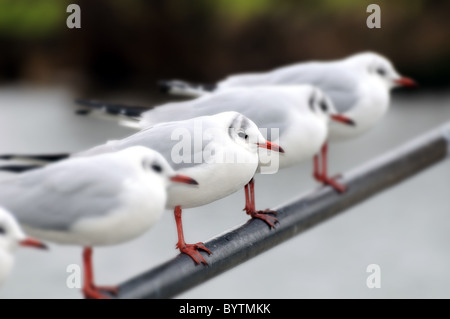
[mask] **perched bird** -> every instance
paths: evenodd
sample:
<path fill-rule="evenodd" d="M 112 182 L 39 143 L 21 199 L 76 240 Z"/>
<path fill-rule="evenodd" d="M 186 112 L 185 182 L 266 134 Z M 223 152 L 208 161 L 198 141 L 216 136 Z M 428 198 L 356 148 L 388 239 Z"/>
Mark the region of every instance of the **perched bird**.
<path fill-rule="evenodd" d="M 329 98 L 319 89 L 310 85 L 295 85 L 274 86 L 236 87 L 223 89 L 213 93 L 207 93 L 198 98 L 186 101 L 167 103 L 153 108 L 144 112 L 147 108 L 133 107 L 129 110 L 126 106 L 115 104 L 107 104 L 94 101 L 81 101 L 84 105 L 96 109 L 101 109 L 112 114 L 124 113 L 140 119 L 139 126 L 143 128 L 150 127 L 156 123 L 213 114 L 226 111 L 237 111 L 251 119 L 260 129 L 264 137 L 281 145 L 286 152 L 283 156 L 279 156 L 279 168 L 284 168 L 297 164 L 314 157 L 314 177 L 322 182 L 342 191 L 346 188 L 327 175 L 326 165 L 320 165 L 320 156 L 316 155 L 325 143 L 328 135 L 328 125 L 330 121 L 338 122 L 343 126 L 354 126 L 353 120 L 345 116 L 338 114 Z M 260 169 L 265 167 L 261 163 L 273 163 L 263 149 L 259 151 L 260 160 Z M 254 186 L 252 179 L 246 193 L 246 203 L 255 203 L 252 199 Z M 325 159 L 322 159 L 322 164 L 326 163 Z"/>
<path fill-rule="evenodd" d="M 390 90 L 398 86 L 412 87 L 417 86 L 416 82 L 410 78 L 400 75 L 389 60 L 382 55 L 372 52 L 364 52 L 355 54 L 340 60 L 330 61 L 316 61 L 299 63 L 278 68 L 267 72 L 251 73 L 232 75 L 213 85 L 194 85 L 180 80 L 168 81 L 161 81 L 160 84 L 163 90 L 173 94 L 189 96 L 199 96 L 212 91 L 216 92 L 233 87 L 251 87 L 265 85 L 311 84 L 319 88 L 328 95 L 333 102 L 338 113 L 352 119 L 356 123 L 354 127 L 339 125 L 331 122 L 328 141 L 332 142 L 345 140 L 357 137 L 374 127 L 381 119 L 388 109 L 390 102 Z M 324 182 L 328 179 L 327 166 L 327 157 L 328 145 L 324 143 L 321 153 L 322 161 L 321 166 L 316 156 L 315 161 L 316 165 L 322 167 L 322 172 L 315 172 L 315 179 Z M 347 188 L 342 185 L 335 185 L 337 190 L 344 192 Z"/>
<path fill-rule="evenodd" d="M 46 245 L 34 238 L 27 237 L 12 214 L 0 206 L 0 285 L 4 282 L 10 273 L 14 264 L 14 253 L 18 246 L 27 246 L 42 249 L 47 249 Z"/>
<path fill-rule="evenodd" d="M 202 255 L 198 253 L 198 249 L 211 253 L 201 242 L 196 244 L 185 244 L 181 217 L 183 208 L 190 208 L 204 205 L 225 197 L 244 187 L 253 177 L 259 165 L 258 148 L 265 148 L 277 152 L 284 151 L 277 145 L 265 140 L 254 123 L 244 116 L 236 112 L 223 112 L 209 116 L 193 117 L 188 120 L 165 122 L 150 126 L 135 134 L 121 140 L 111 141 L 76 155 L 85 156 L 122 149 L 131 145 L 143 145 L 158 150 L 171 164 L 176 171 L 191 176 L 199 182 L 199 187 L 192 189 L 173 188 L 169 190 L 167 207 L 173 209 L 177 226 L 178 236 L 177 248 L 192 257 L 195 262 L 208 264 Z M 263 220 L 273 227 L 276 219 L 269 215 L 272 211 L 257 211 L 250 201 L 245 211 L 252 217 Z"/>
<path fill-rule="evenodd" d="M 83 158 L 72 158 L 26 172 L 14 175 L 0 182 L 0 204 L 12 211 L 26 232 L 36 237 L 62 244 L 83 245 L 84 281 L 83 292 L 86 298 L 103 298 L 105 291 L 118 293 L 116 287 L 99 287 L 94 284 L 92 264 L 92 247 L 118 244 L 132 239 L 144 233 L 158 221 L 166 207 L 167 189 L 172 182 L 178 182 L 197 185 L 196 181 L 189 177 L 176 174 L 161 154 L 145 147 L 135 146 L 113 153 Z"/>
<path fill-rule="evenodd" d="M 211 91 L 217 92 L 232 87 L 251 87 L 265 85 L 277 85 L 310 84 L 320 88 L 333 102 L 338 113 L 348 116 L 356 123 L 356 127 L 348 127 L 340 125 L 331 125 L 330 134 L 330 141 L 352 138 L 369 130 L 381 119 L 388 109 L 390 100 L 390 90 L 399 86 L 413 87 L 417 85 L 412 79 L 400 75 L 389 60 L 381 55 L 373 52 L 362 52 L 340 60 L 330 61 L 316 61 L 299 63 L 282 67 L 266 72 L 231 75 L 213 86 L 189 85 L 189 83 L 177 80 L 173 81 L 163 81 L 161 85 L 170 93 L 177 94 L 185 94 L 189 96 L 200 96 Z"/>
<path fill-rule="evenodd" d="M 221 90 L 213 94 L 207 94 L 199 98 L 183 102 L 168 103 L 142 113 L 140 123 L 141 127 L 151 126 L 155 123 L 165 121 L 169 118 L 176 120 L 182 118 L 187 118 L 229 110 L 240 112 L 255 122 L 257 126 L 263 129 L 264 135 L 273 135 L 268 131 L 278 130 L 278 142 L 287 153 L 280 157 L 280 168 L 288 167 L 314 157 L 314 177 L 326 184 L 330 185 L 343 192 L 344 186 L 328 176 L 325 169 L 323 175 L 320 171 L 319 159 L 316 155 L 325 144 L 328 134 L 328 125 L 329 121 L 339 122 L 341 126 L 354 126 L 354 120 L 338 113 L 329 98 L 319 89 L 310 85 L 292 85 L 290 86 L 257 86 L 250 88 L 235 87 Z M 269 162 L 261 152 L 262 162 Z M 271 140 L 276 136 L 269 136 Z"/>
<path fill-rule="evenodd" d="M 159 151 L 178 173 L 185 174 L 195 179 L 199 184 L 196 188 L 177 187 L 171 187 L 168 192 L 167 208 L 173 209 L 177 226 L 178 238 L 177 248 L 183 253 L 187 254 L 197 263 L 208 264 L 198 250 L 202 250 L 210 254 L 211 252 L 201 242 L 194 244 L 185 244 L 182 223 L 182 208 L 191 208 L 207 204 L 227 196 L 244 187 L 253 177 L 259 165 L 258 148 L 270 149 L 274 152 L 284 151 L 277 145 L 265 140 L 254 123 L 244 116 L 236 112 L 224 112 L 219 114 L 194 118 L 187 120 L 162 123 L 149 127 L 126 138 L 108 142 L 71 156 L 84 157 L 121 150 L 131 146 L 140 145 Z M 273 211 L 256 211 L 252 205 L 247 207 L 247 212 L 251 217 L 263 220 L 272 226 L 276 222 L 276 218 L 267 214 Z M 2 158 L 12 158 L 11 154 Z M 69 156 L 62 153 L 60 157 Z M 58 159 L 54 155 L 51 159 Z M 41 159 L 46 157 L 36 156 Z"/>

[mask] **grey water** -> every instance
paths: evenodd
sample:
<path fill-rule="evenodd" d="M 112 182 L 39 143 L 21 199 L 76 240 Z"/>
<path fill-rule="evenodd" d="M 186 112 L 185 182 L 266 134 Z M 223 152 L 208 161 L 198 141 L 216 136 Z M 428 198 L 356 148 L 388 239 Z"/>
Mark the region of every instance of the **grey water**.
<path fill-rule="evenodd" d="M 450 160 L 437 164 L 400 184 L 382 192 L 368 200 L 251 260 L 176 297 L 179 298 L 450 298 Z M 77 151 L 102 143 L 109 139 L 121 138 L 133 133 L 133 129 L 116 126 L 114 122 L 91 117 L 82 117 L 74 114 L 76 94 L 63 87 L 34 88 L 25 85 L 0 88 L 0 153 L 19 152 L 23 153 Z M 450 119 L 450 94 L 428 92 L 421 94 L 394 94 L 389 112 L 378 126 L 361 138 L 330 146 L 330 172 L 344 172 L 396 147 Z M 82 298 L 80 289 L 67 287 L 68 265 L 82 265 L 81 247 L 50 244 L 50 251 L 38 251 L 24 248 L 17 250 L 15 267 L 10 277 L 0 289 L 0 298 Z M 94 267 L 96 282 L 101 285 L 117 284 L 173 257 L 178 253 L 174 246 L 177 240 L 173 214 L 168 210 L 160 222 L 146 234 L 132 241 L 116 246 L 94 249 Z M 245 194 L 241 191 L 206 206 L 185 210 L 183 217 L 186 242 L 205 241 L 248 220 L 243 210 Z M 318 186 L 311 177 L 313 163 L 305 163 L 270 175 L 258 175 L 256 179 L 256 203 L 259 208 L 274 207 Z M 380 288 L 369 288 L 367 266 L 377 264 L 380 268 Z"/>

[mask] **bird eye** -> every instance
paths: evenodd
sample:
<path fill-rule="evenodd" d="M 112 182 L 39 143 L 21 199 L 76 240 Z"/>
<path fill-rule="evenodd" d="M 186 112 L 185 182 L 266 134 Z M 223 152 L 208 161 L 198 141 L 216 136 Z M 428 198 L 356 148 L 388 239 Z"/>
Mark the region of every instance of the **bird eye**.
<path fill-rule="evenodd" d="M 0 227 L 0 235 L 7 233 L 6 232 L 6 231 L 1 225 Z"/>
<path fill-rule="evenodd" d="M 321 109 L 325 112 L 329 111 L 328 110 L 328 106 L 326 102 L 324 101 L 320 101 L 319 105 Z"/>
<path fill-rule="evenodd" d="M 156 164 L 152 164 L 151 167 L 153 170 L 159 173 L 163 172 L 162 171 L 162 167 L 160 165 Z"/>
<path fill-rule="evenodd" d="M 376 71 L 378 74 L 382 76 L 386 75 L 386 71 L 382 68 L 377 68 Z"/>
<path fill-rule="evenodd" d="M 243 132 L 239 132 L 238 135 L 239 137 L 244 139 L 248 139 L 248 135 Z"/>

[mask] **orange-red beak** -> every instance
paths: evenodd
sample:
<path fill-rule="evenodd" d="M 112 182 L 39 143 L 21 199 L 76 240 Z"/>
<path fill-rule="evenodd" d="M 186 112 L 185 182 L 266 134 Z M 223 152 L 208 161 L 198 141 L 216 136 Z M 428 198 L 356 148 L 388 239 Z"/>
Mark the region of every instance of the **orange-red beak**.
<path fill-rule="evenodd" d="M 265 142 L 267 143 L 257 143 L 258 147 L 264 148 L 275 151 L 282 153 L 284 153 L 284 151 L 282 147 L 274 143 L 267 141 Z"/>
<path fill-rule="evenodd" d="M 332 116 L 331 114 L 331 119 L 335 121 L 343 123 L 348 125 L 355 126 L 356 124 L 353 120 L 341 114 L 333 114 Z"/>
<path fill-rule="evenodd" d="M 189 177 L 184 175 L 179 174 L 170 178 L 171 181 L 175 182 L 188 184 L 193 185 L 198 185 L 198 182 L 195 180 Z"/>
<path fill-rule="evenodd" d="M 40 249 L 48 249 L 48 248 L 45 244 L 38 240 L 33 238 L 27 238 L 23 240 L 18 243 L 22 246 L 37 248 Z"/>
<path fill-rule="evenodd" d="M 394 81 L 396 84 L 401 86 L 408 87 L 417 87 L 418 85 L 414 80 L 408 77 L 402 77 Z"/>

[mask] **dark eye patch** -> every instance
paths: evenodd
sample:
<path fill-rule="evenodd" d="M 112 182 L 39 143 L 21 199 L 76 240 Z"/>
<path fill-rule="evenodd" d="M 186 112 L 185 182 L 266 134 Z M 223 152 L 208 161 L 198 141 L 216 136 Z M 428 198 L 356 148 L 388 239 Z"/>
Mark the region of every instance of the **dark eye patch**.
<path fill-rule="evenodd" d="M 162 171 L 162 167 L 158 164 L 155 163 L 151 165 L 151 168 L 155 171 L 159 173 L 163 172 Z"/>
<path fill-rule="evenodd" d="M 324 112 L 327 112 L 328 110 L 328 106 L 326 102 L 322 100 L 323 101 L 320 101 L 319 105 Z"/>
<path fill-rule="evenodd" d="M 238 135 L 240 138 L 248 139 L 248 135 L 243 132 L 239 132 Z"/>
<path fill-rule="evenodd" d="M 155 172 L 160 173 L 164 170 L 163 169 L 160 164 L 155 163 L 151 163 L 148 159 L 144 159 L 142 162 L 142 167 L 146 170 L 150 169 L 150 168 L 155 171 Z"/>
<path fill-rule="evenodd" d="M 5 227 L 4 229 L 1 225 L 0 227 L 0 235 L 2 235 L 6 233 Z"/>
<path fill-rule="evenodd" d="M 382 76 L 386 75 L 386 71 L 382 68 L 377 68 L 376 71 L 378 74 Z"/>

